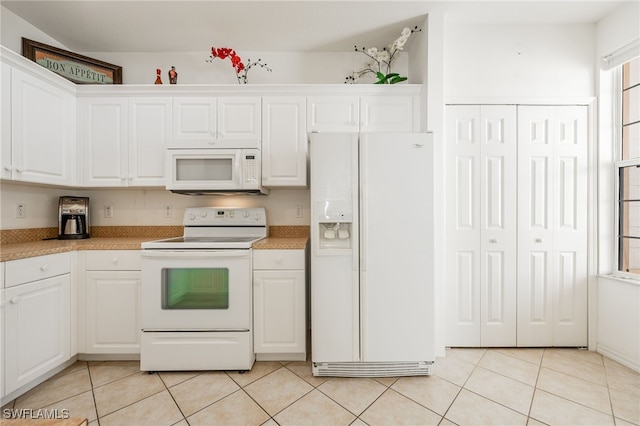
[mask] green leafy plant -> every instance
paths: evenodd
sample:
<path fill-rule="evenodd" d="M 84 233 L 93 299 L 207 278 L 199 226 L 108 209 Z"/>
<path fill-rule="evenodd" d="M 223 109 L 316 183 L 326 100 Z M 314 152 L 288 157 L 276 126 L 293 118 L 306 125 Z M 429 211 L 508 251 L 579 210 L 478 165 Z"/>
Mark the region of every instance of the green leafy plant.
<path fill-rule="evenodd" d="M 395 84 L 407 80 L 407 77 L 400 76 L 398 73 L 392 73 L 386 74 L 386 75 L 380 72 L 377 72 L 376 75 L 378 79 L 374 84 Z"/>

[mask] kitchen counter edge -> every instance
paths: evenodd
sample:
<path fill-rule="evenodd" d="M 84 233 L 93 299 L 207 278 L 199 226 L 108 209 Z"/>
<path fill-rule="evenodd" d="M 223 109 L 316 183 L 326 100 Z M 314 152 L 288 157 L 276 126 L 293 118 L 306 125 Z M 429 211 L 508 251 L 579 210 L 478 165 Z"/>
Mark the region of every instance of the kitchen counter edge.
<path fill-rule="evenodd" d="M 16 260 L 64 252 L 82 250 L 140 250 L 143 242 L 156 240 L 159 238 L 141 237 L 130 237 L 126 238 L 93 238 L 77 240 L 53 240 L 33 241 L 21 243 L 0 244 L 0 262 Z M 255 243 L 252 248 L 261 250 L 278 249 L 305 249 L 308 242 L 308 237 L 294 238 L 279 238 L 269 237 Z"/>

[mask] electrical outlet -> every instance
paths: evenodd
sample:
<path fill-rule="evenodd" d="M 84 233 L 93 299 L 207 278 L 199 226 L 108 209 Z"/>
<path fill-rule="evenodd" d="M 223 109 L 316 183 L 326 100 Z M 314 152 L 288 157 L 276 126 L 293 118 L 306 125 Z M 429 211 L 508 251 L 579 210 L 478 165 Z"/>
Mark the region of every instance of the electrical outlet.
<path fill-rule="evenodd" d="M 16 203 L 16 210 L 15 217 L 18 218 L 26 218 L 26 204 L 22 203 L 18 203 L 17 205 Z"/>
<path fill-rule="evenodd" d="M 113 218 L 113 206 L 109 205 L 104 207 L 104 217 L 109 219 Z"/>
<path fill-rule="evenodd" d="M 296 210 L 295 217 L 298 218 L 302 218 L 303 216 L 303 207 L 302 205 L 298 205 L 296 206 Z"/>
<path fill-rule="evenodd" d="M 164 214 L 163 213 L 164 218 L 172 218 L 173 216 L 172 206 L 170 205 L 165 205 L 163 210 Z"/>

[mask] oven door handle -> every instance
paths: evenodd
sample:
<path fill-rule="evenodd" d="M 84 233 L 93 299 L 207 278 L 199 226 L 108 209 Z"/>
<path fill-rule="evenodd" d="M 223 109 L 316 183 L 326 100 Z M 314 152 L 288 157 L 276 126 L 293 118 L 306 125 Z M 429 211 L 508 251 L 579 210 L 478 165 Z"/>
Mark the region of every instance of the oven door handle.
<path fill-rule="evenodd" d="M 142 250 L 140 255 L 144 258 L 161 258 L 165 259 L 176 258 L 190 258 L 194 259 L 215 258 L 251 258 L 251 250 L 245 250 L 239 249 L 241 250 Z"/>

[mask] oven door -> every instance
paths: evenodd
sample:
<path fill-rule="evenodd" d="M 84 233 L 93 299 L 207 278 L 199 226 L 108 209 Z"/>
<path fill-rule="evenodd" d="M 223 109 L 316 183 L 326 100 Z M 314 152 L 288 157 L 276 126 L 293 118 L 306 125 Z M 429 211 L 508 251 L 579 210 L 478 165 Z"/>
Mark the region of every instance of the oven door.
<path fill-rule="evenodd" d="M 229 250 L 142 250 L 142 282 L 141 323 L 143 331 L 216 331 L 221 330 L 248 331 L 251 327 L 252 294 L 251 289 L 252 262 L 250 249 Z"/>

